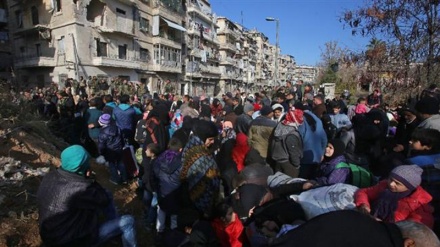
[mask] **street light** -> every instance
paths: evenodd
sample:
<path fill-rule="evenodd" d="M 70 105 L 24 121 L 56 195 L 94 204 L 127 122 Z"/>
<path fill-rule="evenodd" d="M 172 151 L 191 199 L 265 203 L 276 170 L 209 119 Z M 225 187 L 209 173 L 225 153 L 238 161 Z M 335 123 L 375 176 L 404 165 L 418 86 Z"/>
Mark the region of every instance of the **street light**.
<path fill-rule="evenodd" d="M 266 17 L 266 21 L 275 21 L 276 23 L 276 43 L 275 60 L 275 67 L 274 80 L 277 85 L 278 83 L 278 60 L 279 36 L 279 19 L 278 19 L 271 17 Z"/>

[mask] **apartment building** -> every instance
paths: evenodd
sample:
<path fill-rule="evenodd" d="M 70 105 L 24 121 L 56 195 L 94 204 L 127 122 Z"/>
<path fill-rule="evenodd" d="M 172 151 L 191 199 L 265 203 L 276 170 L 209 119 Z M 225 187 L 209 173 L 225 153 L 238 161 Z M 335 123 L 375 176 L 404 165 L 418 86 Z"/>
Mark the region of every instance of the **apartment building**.
<path fill-rule="evenodd" d="M 0 81 L 5 81 L 13 79 L 14 72 L 12 69 L 13 67 L 11 51 L 8 27 L 8 19 L 7 4 L 6 0 L 1 0 L 0 3 Z"/>
<path fill-rule="evenodd" d="M 186 1 L 166 0 L 36 0 L 32 1 L 20 0 L 3 0 L 8 2 L 9 15 L 7 20 L 0 8 L 0 48 L 6 39 L 11 40 L 14 65 L 13 72 L 16 81 L 24 85 L 46 85 L 53 82 L 57 83 L 62 87 L 66 79 L 94 76 L 110 81 L 117 78 L 147 84 L 151 92 L 168 92 L 184 94 L 214 96 L 239 88 L 243 90 L 259 90 L 268 85 L 274 85 L 275 61 L 276 47 L 272 45 L 264 34 L 256 30 L 249 30 L 224 17 L 216 17 L 208 0 L 190 0 Z M 282 81 L 295 76 L 291 69 L 295 66 L 294 58 L 286 55 L 279 55 L 278 77 Z M 6 23 L 9 29 L 10 39 L 5 31 Z M 164 86 L 169 79 L 171 87 Z M 2 68 L 8 67 L 0 64 Z"/>
<path fill-rule="evenodd" d="M 182 46 L 185 36 L 185 7 L 175 1 L 160 0 L 110 0 L 105 2 L 98 0 L 81 1 L 61 0 L 37 0 L 33 1 L 15 0 L 9 0 L 11 31 L 13 41 L 14 59 L 14 64 L 17 80 L 24 84 L 36 84 L 40 85 L 55 82 L 62 86 L 67 78 L 75 78 L 93 76 L 103 79 L 119 78 L 148 84 L 151 91 L 163 91 L 164 81 L 168 80 L 176 82 L 181 80 L 182 68 Z"/>
<path fill-rule="evenodd" d="M 220 87 L 225 89 L 225 91 L 232 91 L 237 88 L 242 88 L 243 76 L 243 70 L 244 66 L 242 56 L 242 50 L 244 38 L 241 30 L 238 25 L 237 25 L 230 20 L 225 17 L 218 17 L 217 20 L 217 35 L 220 42 L 220 68 L 221 72 L 220 83 Z"/>
<path fill-rule="evenodd" d="M 296 65 L 294 71 L 293 76 L 293 80 L 298 80 L 302 79 L 305 84 L 314 84 L 318 75 L 318 68 L 313 66 L 300 65 Z"/>
<path fill-rule="evenodd" d="M 220 67 L 220 53 L 219 49 L 220 45 L 217 35 L 217 17 L 212 12 L 211 6 L 207 0 L 187 0 L 187 13 L 188 27 L 186 44 L 187 48 L 187 55 L 185 61 L 185 81 L 189 88 L 192 95 L 198 95 L 213 96 L 218 94 L 221 90 L 219 84 L 221 72 Z"/>

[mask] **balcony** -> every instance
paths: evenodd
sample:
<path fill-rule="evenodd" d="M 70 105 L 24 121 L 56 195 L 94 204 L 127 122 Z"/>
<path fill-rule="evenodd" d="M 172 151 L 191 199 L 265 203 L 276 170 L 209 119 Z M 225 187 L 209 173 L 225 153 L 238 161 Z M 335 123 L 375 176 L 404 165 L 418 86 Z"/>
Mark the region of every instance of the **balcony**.
<path fill-rule="evenodd" d="M 157 62 L 152 65 L 152 70 L 158 72 L 180 73 L 182 73 L 182 65 L 180 62 L 170 61 L 161 61 L 163 62 L 155 61 Z"/>
<path fill-rule="evenodd" d="M 199 6 L 193 3 L 189 3 L 187 6 L 187 13 L 195 13 L 202 19 L 208 23 L 212 23 L 213 22 L 213 18 L 212 14 L 207 12 L 208 11 L 203 11 L 203 10 L 199 8 Z M 191 14 L 189 15 L 192 16 Z"/>
<path fill-rule="evenodd" d="M 209 70 L 206 72 L 213 74 L 219 74 L 220 76 L 221 72 L 221 71 L 219 67 L 213 66 L 207 66 L 207 70 Z"/>
<path fill-rule="evenodd" d="M 156 36 L 152 38 L 152 43 L 155 44 L 159 44 L 174 48 L 179 49 L 183 48 L 182 47 L 182 45 L 180 41 L 174 40 L 159 36 Z"/>
<path fill-rule="evenodd" d="M 241 39 L 242 35 L 239 31 L 232 30 L 228 28 L 224 27 L 222 28 L 220 28 L 217 33 L 220 34 L 228 34 L 232 36 L 237 40 Z"/>
<path fill-rule="evenodd" d="M 229 50 L 235 52 L 237 51 L 237 47 L 233 44 L 229 43 L 221 43 L 220 45 L 220 49 L 227 50 Z"/>
<path fill-rule="evenodd" d="M 227 58 L 221 58 L 220 63 L 222 65 L 230 65 L 235 66 L 237 65 L 237 61 L 234 59 L 230 57 L 225 57 Z"/>
<path fill-rule="evenodd" d="M 92 58 L 92 64 L 95 66 L 113 67 L 124 68 L 137 69 L 141 69 L 140 62 L 136 59 L 121 59 L 116 55 L 112 55 L 114 56 L 106 57 L 97 57 L 97 56 Z"/>
<path fill-rule="evenodd" d="M 217 45 L 218 44 L 220 43 L 216 36 L 216 35 L 211 29 L 211 32 L 209 33 L 203 32 L 203 37 L 205 41 L 208 41 Z M 198 30 L 198 28 L 194 26 L 190 26 L 187 30 L 187 34 L 195 36 L 200 37 L 200 30 Z"/>
<path fill-rule="evenodd" d="M 14 64 L 16 68 L 20 68 L 39 67 L 54 67 L 56 66 L 56 62 L 54 58 L 54 57 L 37 56 L 27 55 L 29 56 L 23 55 L 25 56 L 15 57 L 14 60 Z"/>
<path fill-rule="evenodd" d="M 118 16 L 116 23 L 116 25 L 111 27 L 106 25 L 104 26 L 97 26 L 99 32 L 104 33 L 117 33 L 127 35 L 131 37 L 134 37 L 135 35 L 133 31 L 133 23 L 131 20 L 124 18 L 119 18 Z"/>

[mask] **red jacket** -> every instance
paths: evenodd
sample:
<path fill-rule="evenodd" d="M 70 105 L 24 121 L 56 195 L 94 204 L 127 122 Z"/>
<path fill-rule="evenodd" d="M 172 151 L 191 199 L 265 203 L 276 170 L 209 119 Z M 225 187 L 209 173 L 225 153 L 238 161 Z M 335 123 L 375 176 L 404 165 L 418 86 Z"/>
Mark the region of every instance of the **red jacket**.
<path fill-rule="evenodd" d="M 235 217 L 235 221 L 234 221 L 227 225 L 226 226 L 220 218 L 215 218 L 211 223 L 217 236 L 220 241 L 222 247 L 242 247 L 243 243 L 243 230 L 244 228 L 241 222 L 236 213 L 234 213 Z"/>
<path fill-rule="evenodd" d="M 424 224 L 432 229 L 434 223 L 433 214 L 433 208 L 428 204 L 432 200 L 432 196 L 422 188 L 423 187 L 418 186 L 413 193 L 406 197 L 399 200 L 397 208 L 394 214 L 394 221 L 396 222 L 406 220 L 410 220 Z M 383 180 L 376 185 L 368 188 L 360 189 L 356 192 L 354 197 L 356 206 L 358 207 L 364 204 L 368 205 L 370 208 L 373 201 L 377 200 L 382 191 L 384 191 L 387 187 L 387 180 Z"/>

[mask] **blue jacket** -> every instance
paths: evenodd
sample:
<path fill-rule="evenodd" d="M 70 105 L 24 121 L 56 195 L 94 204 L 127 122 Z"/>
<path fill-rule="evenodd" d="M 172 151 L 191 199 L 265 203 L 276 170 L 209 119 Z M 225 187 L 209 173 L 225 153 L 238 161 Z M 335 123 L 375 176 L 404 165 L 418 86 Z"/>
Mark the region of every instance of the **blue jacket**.
<path fill-rule="evenodd" d="M 118 127 L 112 122 L 110 125 L 102 127 L 99 135 L 98 142 L 98 149 L 100 154 L 103 155 L 106 160 L 110 162 L 114 162 L 118 161 L 121 157 L 123 148 L 123 141 L 122 136 Z"/>
<path fill-rule="evenodd" d="M 125 135 L 129 134 L 125 138 L 128 138 L 134 135 L 134 131 L 136 123 L 136 112 L 134 108 L 127 104 L 121 104 L 119 105 L 113 109 L 113 115 L 116 122 L 116 125 L 120 128 L 122 133 Z"/>
<path fill-rule="evenodd" d="M 300 133 L 303 140 L 303 156 L 301 160 L 301 164 L 317 164 L 321 162 L 321 159 L 325 152 L 325 149 L 327 145 L 327 136 L 322 124 L 322 121 L 314 114 L 308 110 L 304 110 L 304 115 L 308 114 L 310 116 L 315 120 L 316 124 L 316 130 L 314 131 L 312 130 L 312 126 L 307 122 L 304 116 L 304 122 L 298 128 L 299 133 Z"/>

